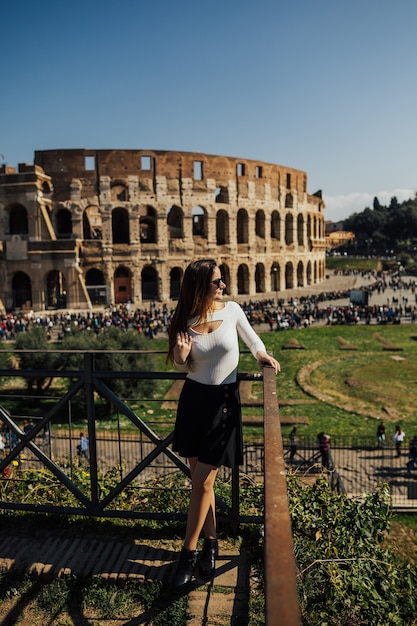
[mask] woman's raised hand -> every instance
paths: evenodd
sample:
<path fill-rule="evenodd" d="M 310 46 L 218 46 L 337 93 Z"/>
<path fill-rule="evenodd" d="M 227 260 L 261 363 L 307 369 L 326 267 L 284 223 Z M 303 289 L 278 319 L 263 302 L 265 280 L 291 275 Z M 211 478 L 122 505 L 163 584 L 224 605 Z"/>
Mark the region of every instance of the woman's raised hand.
<path fill-rule="evenodd" d="M 174 348 L 174 359 L 176 363 L 180 364 L 184 364 L 187 360 L 191 350 L 192 342 L 192 337 L 186 332 L 177 332 L 176 344 Z"/>

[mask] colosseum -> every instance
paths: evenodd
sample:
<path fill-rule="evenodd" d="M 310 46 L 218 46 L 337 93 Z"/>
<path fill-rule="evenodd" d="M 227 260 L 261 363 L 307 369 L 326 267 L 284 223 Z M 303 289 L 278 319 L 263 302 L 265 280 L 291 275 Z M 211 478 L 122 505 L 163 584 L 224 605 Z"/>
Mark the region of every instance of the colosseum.
<path fill-rule="evenodd" d="M 236 300 L 285 297 L 285 291 L 322 282 L 325 272 L 324 204 L 320 192 L 307 193 L 307 176 L 305 172 L 283 166 L 246 159 L 196 153 L 155 150 L 104 150 L 64 149 L 35 151 L 34 165 L 19 164 L 17 169 L 4 164 L 0 169 L 0 311 L 71 309 L 89 309 L 130 302 L 139 307 L 152 301 L 167 302 L 177 299 L 183 271 L 190 260 L 207 257 L 216 259 L 227 284 L 227 293 Z"/>

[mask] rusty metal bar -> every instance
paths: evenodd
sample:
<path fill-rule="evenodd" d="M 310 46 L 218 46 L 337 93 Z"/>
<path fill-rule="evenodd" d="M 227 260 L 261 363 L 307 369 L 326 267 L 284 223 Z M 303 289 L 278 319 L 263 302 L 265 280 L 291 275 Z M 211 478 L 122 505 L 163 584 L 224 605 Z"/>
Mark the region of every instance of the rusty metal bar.
<path fill-rule="evenodd" d="M 300 626 L 301 622 L 297 590 L 296 571 L 291 524 L 288 502 L 286 472 L 279 414 L 276 378 L 273 368 L 264 368 L 264 399 L 265 485 L 265 537 L 264 556 L 265 578 L 265 610 L 266 626 Z"/>

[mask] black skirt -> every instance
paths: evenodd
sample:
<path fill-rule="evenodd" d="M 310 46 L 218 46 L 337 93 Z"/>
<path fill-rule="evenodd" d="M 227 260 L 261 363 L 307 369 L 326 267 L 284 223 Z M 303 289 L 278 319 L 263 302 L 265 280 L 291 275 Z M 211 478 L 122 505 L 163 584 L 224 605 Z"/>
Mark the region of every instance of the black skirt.
<path fill-rule="evenodd" d="M 187 378 L 180 395 L 177 412 L 173 443 L 173 450 L 183 457 L 197 457 L 199 461 L 217 467 L 223 466 L 234 467 L 243 463 L 243 445 L 241 407 L 238 382 L 222 385 L 207 385 L 196 382 Z"/>

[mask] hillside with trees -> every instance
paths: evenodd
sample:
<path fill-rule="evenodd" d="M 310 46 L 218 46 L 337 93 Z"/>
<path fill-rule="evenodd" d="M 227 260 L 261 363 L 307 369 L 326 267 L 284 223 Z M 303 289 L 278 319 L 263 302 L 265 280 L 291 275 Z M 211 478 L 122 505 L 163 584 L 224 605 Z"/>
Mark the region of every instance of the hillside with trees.
<path fill-rule="evenodd" d="M 382 205 L 375 196 L 372 208 L 367 207 L 361 212 L 356 212 L 344 221 L 344 229 L 355 233 L 355 241 L 346 246 L 345 251 L 349 254 L 363 254 L 369 256 L 375 255 L 389 257 L 396 256 L 402 263 L 404 267 L 410 264 L 415 266 L 417 257 L 417 193 L 415 198 L 399 203 L 396 197 L 392 197 L 388 206 Z"/>

